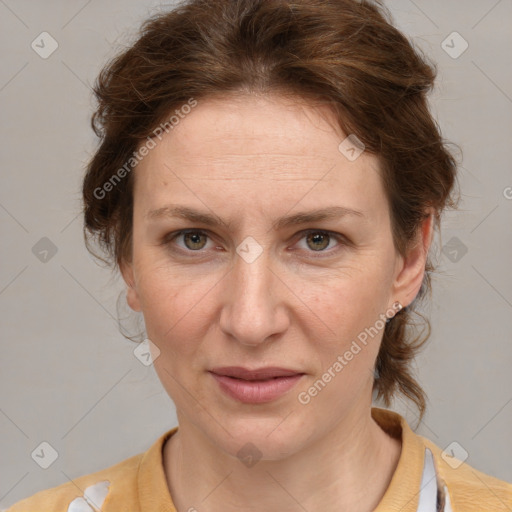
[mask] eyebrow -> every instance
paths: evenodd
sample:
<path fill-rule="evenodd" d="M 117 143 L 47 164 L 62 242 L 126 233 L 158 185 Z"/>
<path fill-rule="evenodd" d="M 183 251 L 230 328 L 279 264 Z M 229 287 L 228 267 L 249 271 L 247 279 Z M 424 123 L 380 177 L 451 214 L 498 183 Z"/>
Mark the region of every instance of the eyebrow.
<path fill-rule="evenodd" d="M 333 220 L 348 216 L 353 216 L 367 219 L 362 211 L 352 209 L 340 206 L 332 206 L 326 208 L 300 212 L 298 213 L 278 218 L 274 224 L 274 229 L 281 229 L 285 227 L 326 220 Z M 231 223 L 224 222 L 221 218 L 216 215 L 199 211 L 189 207 L 177 205 L 169 205 L 146 212 L 145 218 L 151 221 L 161 218 L 179 218 L 203 224 L 214 227 L 222 225 L 230 227 Z"/>

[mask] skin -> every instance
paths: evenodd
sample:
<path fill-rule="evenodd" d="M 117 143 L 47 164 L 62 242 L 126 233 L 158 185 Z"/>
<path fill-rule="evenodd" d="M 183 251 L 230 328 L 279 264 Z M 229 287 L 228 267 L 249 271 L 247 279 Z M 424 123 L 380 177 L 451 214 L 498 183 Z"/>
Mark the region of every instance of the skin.
<path fill-rule="evenodd" d="M 299 392 L 308 390 L 365 329 L 371 327 L 398 300 L 405 308 L 419 292 L 432 233 L 432 215 L 422 224 L 415 245 L 404 259 L 395 251 L 392 240 L 389 208 L 380 179 L 378 158 L 365 152 L 351 163 L 337 148 L 346 135 L 336 128 L 330 110 L 280 96 L 233 96 L 203 100 L 171 131 L 167 132 L 135 169 L 132 261 L 121 265 L 131 309 L 143 312 L 148 337 L 160 351 L 153 366 L 176 408 L 180 429 L 164 446 L 164 469 L 172 498 L 179 512 L 194 508 L 202 512 L 259 511 L 373 511 L 384 494 L 399 460 L 402 443 L 386 434 L 371 417 L 373 370 L 383 332 L 383 328 L 306 406 L 297 401 Z M 243 404 L 225 395 L 207 370 L 217 366 L 281 366 L 306 373 L 293 389 L 273 402 L 262 404 Z M 277 217 L 329 206 L 343 206 L 362 211 L 365 217 L 349 216 L 273 230 Z M 225 223 L 214 227 L 177 218 L 148 219 L 145 214 L 170 203 L 187 206 L 219 216 Z M 261 246 L 262 254 L 249 264 L 235 250 L 250 235 Z M 263 455 L 251 468 L 242 463 L 236 453 L 250 441 Z M 169 234 L 194 227 L 207 235 L 189 239 L 182 235 L 172 240 Z M 325 234 L 319 241 L 306 237 L 309 230 L 340 233 L 346 240 Z"/>

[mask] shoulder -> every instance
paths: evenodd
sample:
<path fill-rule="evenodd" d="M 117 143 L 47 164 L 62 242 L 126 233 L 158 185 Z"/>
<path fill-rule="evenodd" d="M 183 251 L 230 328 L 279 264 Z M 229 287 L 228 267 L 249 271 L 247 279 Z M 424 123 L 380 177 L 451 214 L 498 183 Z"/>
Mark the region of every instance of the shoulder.
<path fill-rule="evenodd" d="M 454 512 L 460 511 L 469 512 L 485 510 L 512 510 L 512 484 L 479 471 L 466 463 L 459 460 L 449 454 L 443 453 L 443 450 L 430 440 L 422 436 L 418 436 L 432 452 L 439 477 L 447 487 L 452 508 Z"/>
<path fill-rule="evenodd" d="M 108 504 L 115 502 L 131 504 L 137 501 L 136 493 L 138 468 L 144 454 L 142 453 L 124 460 L 108 468 L 86 475 L 77 478 L 52 488 L 40 491 L 12 505 L 6 512 L 95 512 L 96 510 L 109 511 Z M 128 511 L 133 509 L 129 506 L 124 509 Z"/>

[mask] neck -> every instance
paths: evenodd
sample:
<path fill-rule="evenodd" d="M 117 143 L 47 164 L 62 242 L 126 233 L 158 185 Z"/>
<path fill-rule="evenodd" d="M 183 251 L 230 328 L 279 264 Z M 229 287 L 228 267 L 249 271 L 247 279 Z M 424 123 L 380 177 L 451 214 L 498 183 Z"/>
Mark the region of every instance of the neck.
<path fill-rule="evenodd" d="M 401 442 L 387 435 L 372 418 L 370 411 L 367 407 L 365 411 L 340 420 L 329 433 L 300 451 L 280 460 L 261 460 L 251 467 L 247 467 L 238 459 L 215 447 L 197 428 L 185 421 L 180 421 L 180 427 L 164 446 L 164 465 L 167 481 L 171 495 L 178 512 L 200 510 L 204 512 L 252 512 L 262 510 L 270 512 L 288 512 L 303 510 L 310 512 L 351 511 L 371 512 L 375 509 L 388 487 L 397 465 L 401 449 Z"/>

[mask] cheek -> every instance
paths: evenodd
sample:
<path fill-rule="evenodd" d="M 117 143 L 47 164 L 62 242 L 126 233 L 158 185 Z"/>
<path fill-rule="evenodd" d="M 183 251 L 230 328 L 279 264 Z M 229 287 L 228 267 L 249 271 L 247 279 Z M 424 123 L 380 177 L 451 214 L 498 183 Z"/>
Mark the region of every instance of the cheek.
<path fill-rule="evenodd" d="M 179 317 L 181 310 L 185 309 L 189 302 L 193 301 L 200 292 L 188 276 L 174 270 L 164 258 L 159 258 L 149 250 L 138 256 L 137 263 L 137 290 L 142 308 L 145 314 L 157 317 L 167 315 L 170 321 L 175 317 Z"/>
<path fill-rule="evenodd" d="M 183 391 L 181 387 L 187 382 L 186 387 L 191 388 L 187 380 L 189 375 L 194 373 L 194 366 L 199 364 L 201 360 L 198 356 L 200 341 L 206 335 L 203 331 L 204 327 L 198 320 L 202 315 L 200 309 L 204 304 L 201 300 L 208 288 L 204 291 L 201 285 L 196 286 L 187 278 L 172 274 L 167 270 L 154 266 L 144 274 L 144 278 L 139 281 L 138 287 L 140 295 L 143 314 L 148 337 L 159 349 L 159 355 L 154 361 L 154 366 L 159 378 L 167 392 L 177 405 L 184 406 L 180 401 Z M 194 396 L 200 397 L 201 389 L 195 389 Z"/>
<path fill-rule="evenodd" d="M 329 326 L 329 330 L 324 330 L 323 335 L 319 332 L 310 338 L 309 346 L 312 351 L 311 357 L 317 359 L 318 374 L 308 381 L 308 388 L 302 390 L 309 396 L 319 396 L 315 401 L 316 407 L 332 409 L 332 404 L 336 404 L 335 409 L 344 410 L 373 384 L 374 367 L 383 333 L 384 321 L 379 319 L 379 310 L 375 293 L 371 293 L 362 285 L 346 282 L 344 286 L 340 286 L 316 299 L 319 309 L 312 308 L 325 323 Z"/>
<path fill-rule="evenodd" d="M 167 355 L 178 356 L 194 350 L 195 345 L 194 340 L 200 340 L 204 335 L 203 329 L 207 328 L 197 319 L 206 318 L 207 314 L 206 308 L 211 307 L 211 288 L 215 284 L 213 278 L 206 275 L 202 278 L 197 276 L 192 277 L 184 272 L 176 272 L 168 265 L 141 260 L 138 269 L 139 278 L 137 284 L 137 290 L 147 330 L 148 337 Z"/>
<path fill-rule="evenodd" d="M 387 289 L 378 266 L 374 266 L 358 272 L 337 276 L 329 284 L 323 283 L 323 288 L 307 287 L 301 291 L 303 300 L 310 308 L 306 338 L 310 340 L 309 345 L 313 350 L 318 363 L 319 378 L 325 382 L 333 382 L 325 387 L 330 389 L 324 394 L 325 399 L 333 393 L 332 400 L 348 399 L 373 380 L 373 370 L 382 337 L 385 322 L 380 315 L 386 312 Z"/>
<path fill-rule="evenodd" d="M 377 267 L 373 265 L 366 269 L 360 269 L 341 275 L 331 274 L 328 280 L 314 283 L 309 282 L 304 284 L 297 295 L 325 327 L 326 331 L 330 333 L 329 339 L 334 339 L 336 343 L 340 338 L 345 339 L 350 335 L 356 335 L 360 330 L 373 325 L 380 314 L 385 312 L 387 308 L 386 304 L 388 289 L 384 277 Z"/>

